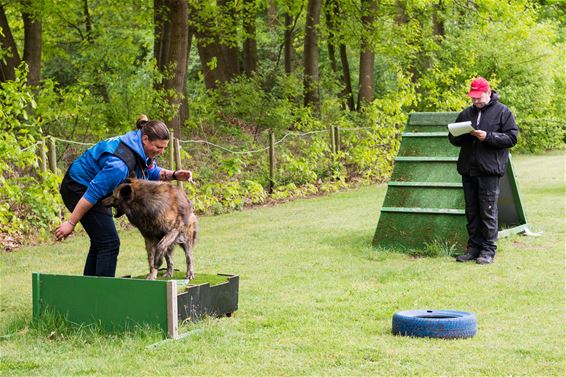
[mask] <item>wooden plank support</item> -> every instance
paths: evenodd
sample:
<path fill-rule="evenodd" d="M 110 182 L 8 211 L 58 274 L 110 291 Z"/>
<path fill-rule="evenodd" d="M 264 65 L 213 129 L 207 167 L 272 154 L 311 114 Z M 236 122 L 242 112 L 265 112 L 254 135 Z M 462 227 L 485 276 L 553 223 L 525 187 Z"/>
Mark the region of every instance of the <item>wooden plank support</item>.
<path fill-rule="evenodd" d="M 462 183 L 450 182 L 422 182 L 400 181 L 389 181 L 388 186 L 414 187 L 430 187 L 437 188 L 435 187 L 442 188 L 461 188 L 463 187 Z"/>
<path fill-rule="evenodd" d="M 458 158 L 459 157 L 415 157 L 399 156 L 394 160 L 397 162 L 451 162 L 457 162 Z"/>
<path fill-rule="evenodd" d="M 174 280 L 168 280 L 167 283 L 167 313 L 168 333 L 168 337 L 173 339 L 177 339 L 179 335 L 178 332 L 178 316 L 177 293 L 177 282 Z"/>
<path fill-rule="evenodd" d="M 381 210 L 383 212 L 389 212 L 412 213 L 419 213 L 440 214 L 461 215 L 465 215 L 465 210 L 459 209 L 435 208 L 416 208 L 394 207 L 382 207 Z"/>
<path fill-rule="evenodd" d="M 406 132 L 401 134 L 404 137 L 446 137 L 448 136 L 448 132 Z"/>

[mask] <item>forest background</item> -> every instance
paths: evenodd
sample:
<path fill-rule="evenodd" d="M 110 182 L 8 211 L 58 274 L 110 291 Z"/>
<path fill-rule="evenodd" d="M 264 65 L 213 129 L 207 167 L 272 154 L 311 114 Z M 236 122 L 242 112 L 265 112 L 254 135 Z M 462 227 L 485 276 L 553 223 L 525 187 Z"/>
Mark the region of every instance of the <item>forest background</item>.
<path fill-rule="evenodd" d="M 488 79 L 514 113 L 521 130 L 521 139 L 514 151 L 532 153 L 566 147 L 566 71 L 564 51 L 566 12 L 560 0 L 475 0 L 122 0 L 0 0 L 0 242 L 9 250 L 22 243 L 46 239 L 65 213 L 57 189 L 68 164 L 94 142 L 131 131 L 139 114 L 166 121 L 181 142 L 183 166 L 194 171 L 196 185 L 185 187 L 199 213 L 218 213 L 273 201 L 339 190 L 357 184 L 387 180 L 407 117 L 413 111 L 460 111 L 470 103 L 465 95 L 471 79 L 480 74 Z M 58 171 L 42 172 L 38 158 L 44 138 L 56 141 Z M 267 144 L 272 134 L 277 141 L 275 182 L 270 182 Z M 331 142 L 334 128 L 340 127 L 340 148 Z M 159 164 L 169 168 L 167 158 Z"/>

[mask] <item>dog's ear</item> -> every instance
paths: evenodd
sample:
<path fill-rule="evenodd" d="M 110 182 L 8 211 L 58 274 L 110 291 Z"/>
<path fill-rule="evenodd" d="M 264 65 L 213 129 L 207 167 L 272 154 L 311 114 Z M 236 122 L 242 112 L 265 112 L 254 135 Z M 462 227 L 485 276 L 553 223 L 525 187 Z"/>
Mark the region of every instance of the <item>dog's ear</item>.
<path fill-rule="evenodd" d="M 126 179 L 124 183 L 128 183 L 129 184 L 133 183 L 136 178 L 135 175 L 136 174 L 132 172 Z"/>
<path fill-rule="evenodd" d="M 134 199 L 134 195 L 132 187 L 130 184 L 122 184 L 119 190 L 119 196 L 122 201 L 127 202 L 129 202 Z"/>

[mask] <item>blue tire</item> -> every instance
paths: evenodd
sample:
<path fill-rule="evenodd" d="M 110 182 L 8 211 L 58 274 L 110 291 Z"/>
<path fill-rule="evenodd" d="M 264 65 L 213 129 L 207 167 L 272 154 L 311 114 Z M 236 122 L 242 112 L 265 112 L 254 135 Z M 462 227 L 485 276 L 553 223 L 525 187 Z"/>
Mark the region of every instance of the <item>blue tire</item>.
<path fill-rule="evenodd" d="M 412 310 L 410 311 L 403 311 L 395 313 L 392 320 L 393 334 L 397 335 L 417 337 L 444 338 L 448 339 L 457 338 L 466 338 L 473 337 L 477 332 L 477 321 L 475 315 L 471 313 L 451 310 Z"/>

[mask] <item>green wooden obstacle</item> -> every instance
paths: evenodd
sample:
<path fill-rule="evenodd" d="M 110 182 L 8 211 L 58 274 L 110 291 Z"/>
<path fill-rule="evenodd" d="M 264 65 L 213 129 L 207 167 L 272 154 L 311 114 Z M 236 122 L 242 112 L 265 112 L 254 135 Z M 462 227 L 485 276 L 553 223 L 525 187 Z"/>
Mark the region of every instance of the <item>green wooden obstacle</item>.
<path fill-rule="evenodd" d="M 374 246 L 401 249 L 421 249 L 427 244 L 436 242 L 447 243 L 462 248 L 466 246 L 467 238 L 464 195 L 460 176 L 456 167 L 459 149 L 448 142 L 447 124 L 455 122 L 458 112 L 445 112 L 443 113 L 414 113 L 410 115 L 401 143 L 383 205 L 373 241 Z M 528 232 L 528 227 L 511 161 L 510 159 L 505 176 L 501 180 L 501 194 L 498 202 L 500 237 L 513 233 Z"/>
<path fill-rule="evenodd" d="M 224 278 L 222 282 L 196 284 L 194 285 L 182 280 L 149 280 L 133 278 L 119 278 L 61 275 L 32 273 L 33 319 L 38 320 L 47 313 L 64 316 L 70 322 L 78 324 L 95 324 L 108 331 L 119 331 L 141 325 L 156 326 L 171 338 L 177 338 L 179 323 L 185 321 L 195 321 L 206 315 L 231 315 L 238 307 L 239 276 L 235 275 L 220 275 Z"/>

